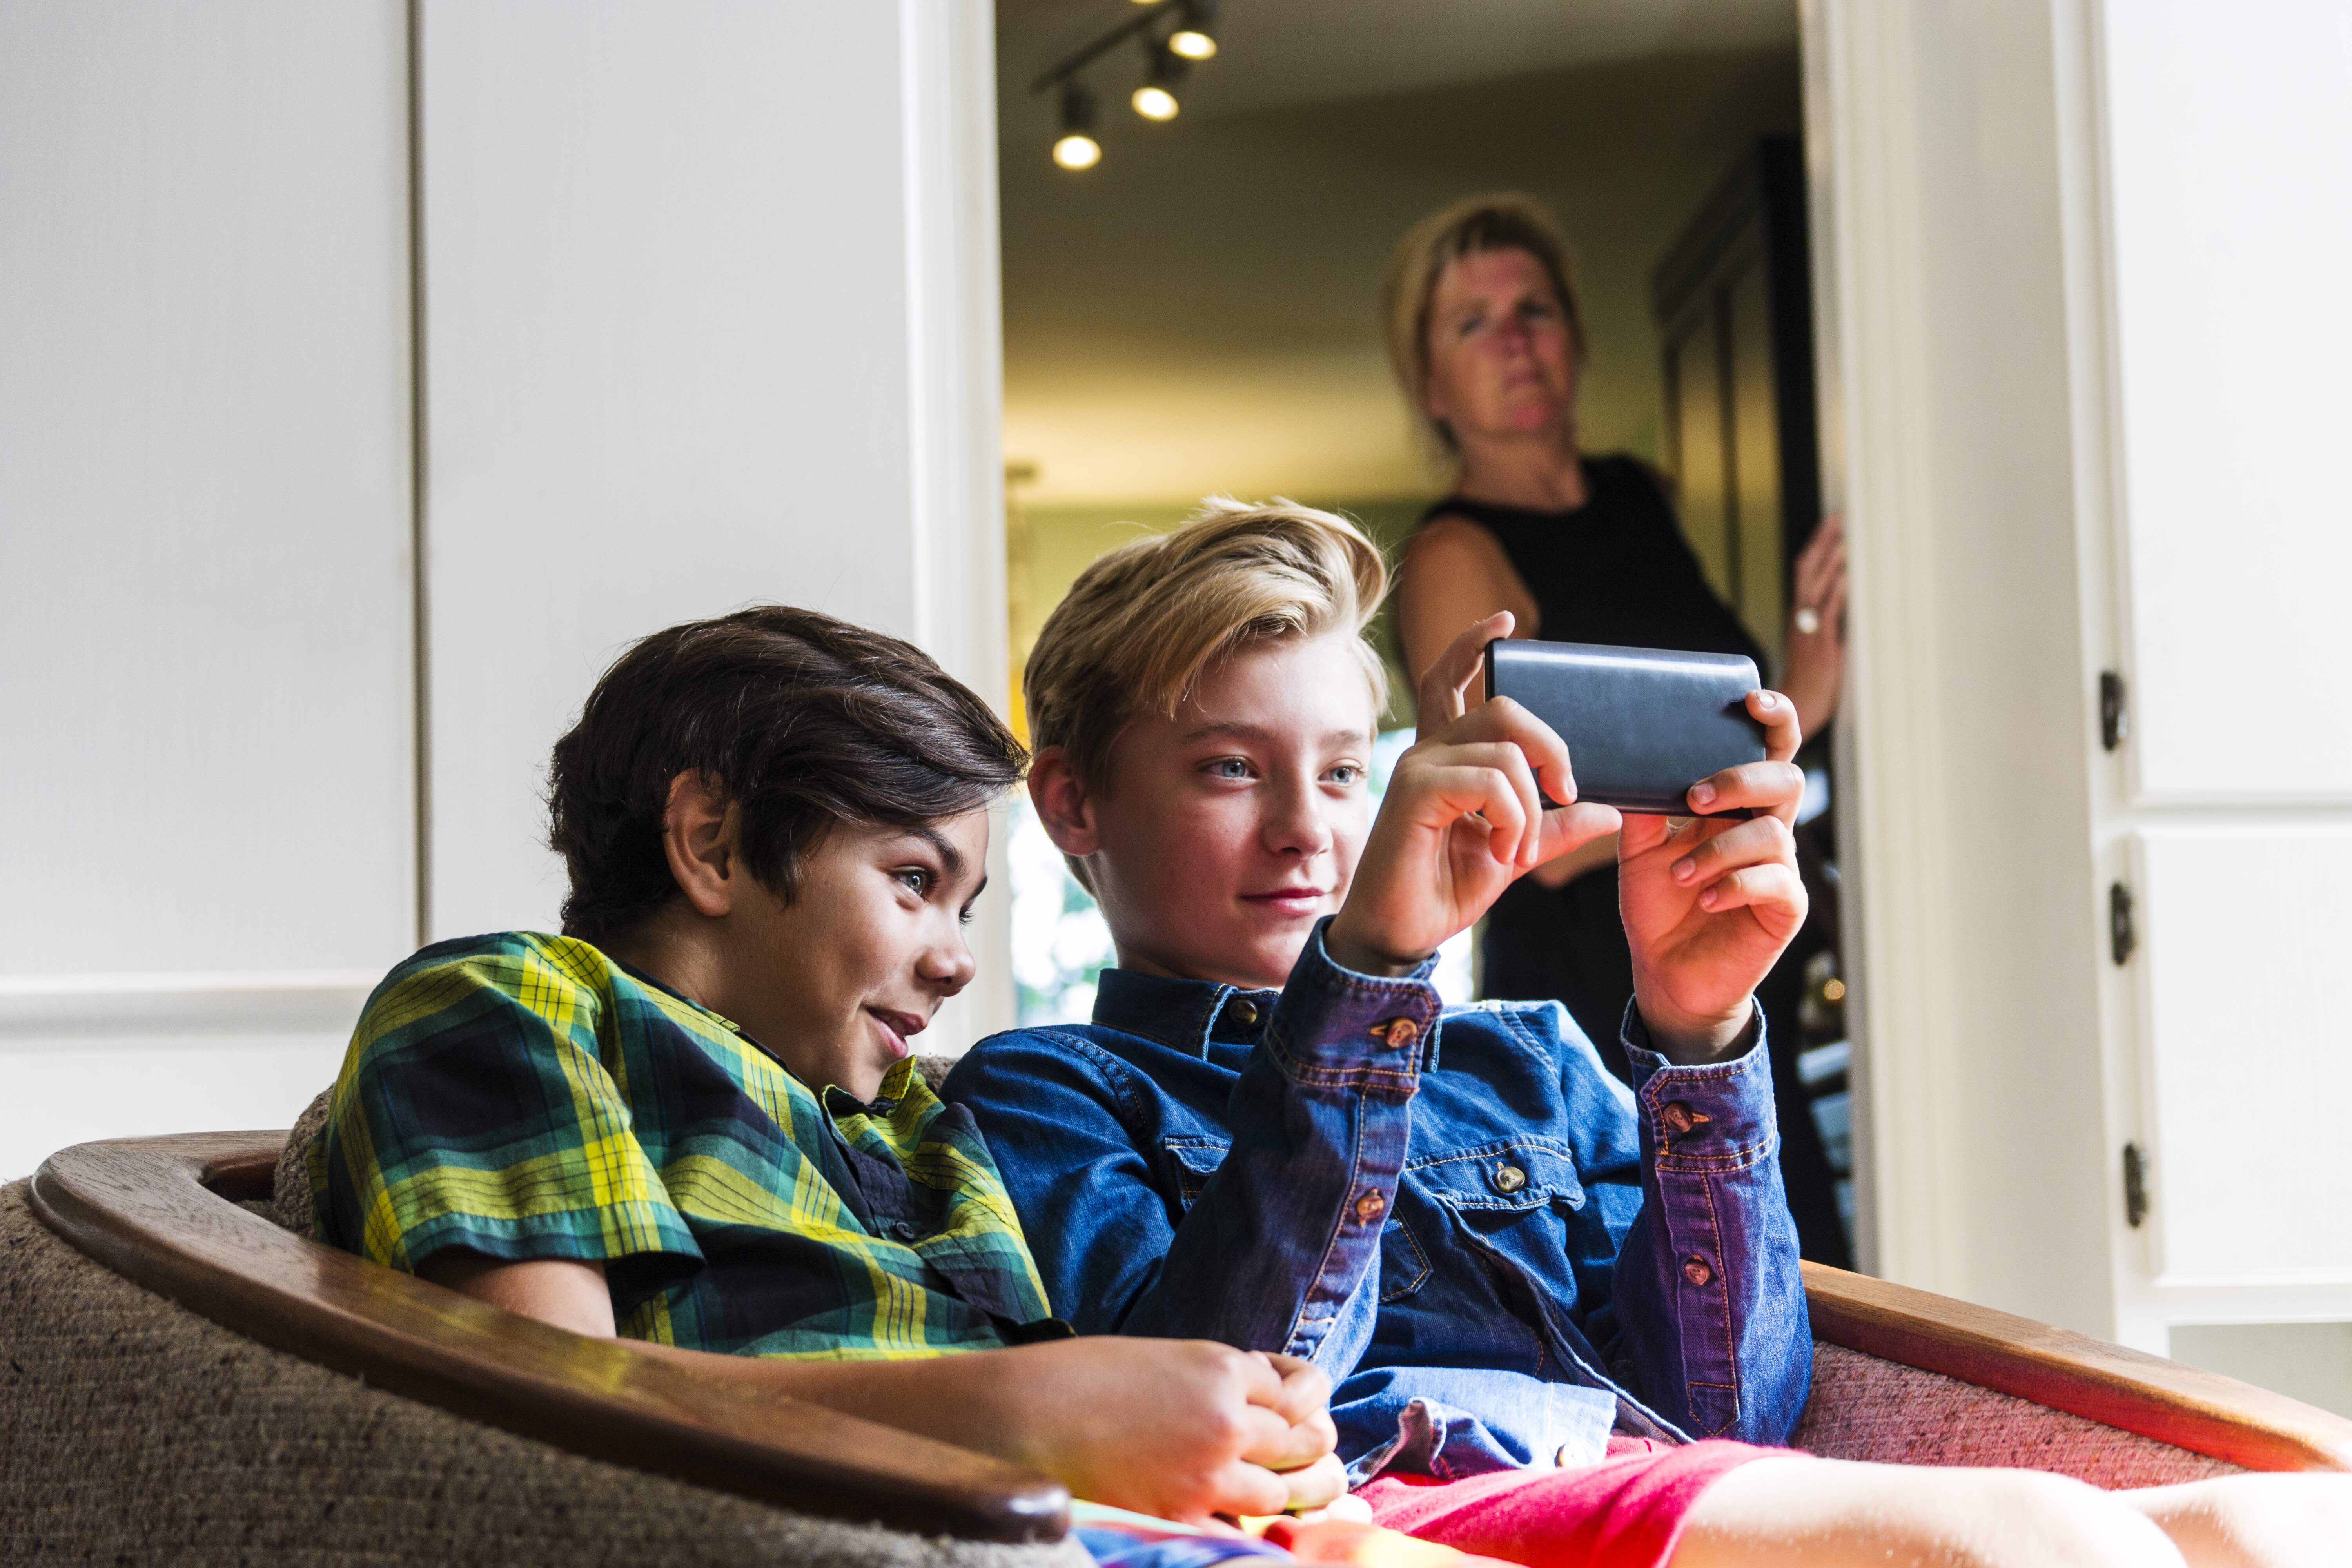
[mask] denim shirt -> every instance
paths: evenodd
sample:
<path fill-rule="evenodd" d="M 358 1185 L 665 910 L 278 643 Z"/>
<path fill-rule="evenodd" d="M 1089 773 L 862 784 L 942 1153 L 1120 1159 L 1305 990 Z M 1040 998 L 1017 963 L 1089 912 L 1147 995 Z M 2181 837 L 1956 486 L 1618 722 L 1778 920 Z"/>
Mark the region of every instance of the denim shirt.
<path fill-rule="evenodd" d="M 1630 1007 L 1623 1034 L 1637 1081 L 1629 1092 L 1557 1004 L 1443 1008 L 1424 968 L 1400 979 L 1359 975 L 1330 961 L 1318 926 L 1281 993 L 1105 971 L 1091 1025 L 1016 1029 L 977 1045 L 950 1073 L 942 1094 L 971 1109 L 1003 1173 L 1056 1313 L 1082 1331 L 1198 1338 L 1310 1358 L 1325 1370 L 1351 1485 L 1389 1468 L 1446 1477 L 1599 1461 L 1612 1432 L 1678 1441 L 1705 1436 L 1783 1443 L 1797 1426 L 1810 1386 L 1811 1344 L 1794 1232 L 1780 1183 L 1769 1060 L 1762 1035 L 1738 1058 L 1685 1068 L 1665 1061 Z"/>

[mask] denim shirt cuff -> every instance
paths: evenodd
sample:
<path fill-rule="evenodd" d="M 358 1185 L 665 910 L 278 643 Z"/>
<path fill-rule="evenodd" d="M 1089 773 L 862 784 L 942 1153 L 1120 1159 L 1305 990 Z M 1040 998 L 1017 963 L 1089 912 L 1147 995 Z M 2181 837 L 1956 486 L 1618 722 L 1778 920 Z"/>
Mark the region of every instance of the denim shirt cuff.
<path fill-rule="evenodd" d="M 1633 1086 L 1645 1145 L 1656 1151 L 1661 1168 L 1738 1169 L 1774 1154 L 1778 1138 L 1767 1021 L 1761 1007 L 1751 1001 L 1756 1034 L 1748 1050 L 1737 1056 L 1695 1065 L 1675 1064 L 1655 1049 L 1636 1005 L 1629 1003 L 1621 1036 L 1633 1072 Z"/>
<path fill-rule="evenodd" d="M 1443 1004 L 1431 979 L 1436 962 L 1433 956 L 1402 977 L 1371 976 L 1345 968 L 1331 958 L 1325 944 L 1328 916 L 1314 929 L 1284 989 L 1263 1044 L 1293 1081 L 1410 1095 L 1433 1043 Z"/>

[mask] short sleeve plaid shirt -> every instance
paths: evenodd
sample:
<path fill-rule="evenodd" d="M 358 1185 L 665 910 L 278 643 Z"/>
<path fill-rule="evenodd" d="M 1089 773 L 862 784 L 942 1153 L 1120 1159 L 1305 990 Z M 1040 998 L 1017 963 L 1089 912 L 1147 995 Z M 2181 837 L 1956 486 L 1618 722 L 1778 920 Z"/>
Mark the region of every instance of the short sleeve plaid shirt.
<path fill-rule="evenodd" d="M 995 1166 L 966 1110 L 940 1105 L 908 1060 L 893 1067 L 873 1104 L 803 1084 L 731 1025 L 573 939 L 523 932 L 464 939 L 429 946 L 394 970 L 369 999 L 336 1087 L 329 1125 L 310 1153 L 319 1223 L 325 1240 L 404 1271 L 450 1246 L 509 1259 L 566 1258 L 603 1263 L 623 1335 L 715 1352 L 821 1359 L 901 1358 L 1016 1342 L 1058 1331 Z"/>

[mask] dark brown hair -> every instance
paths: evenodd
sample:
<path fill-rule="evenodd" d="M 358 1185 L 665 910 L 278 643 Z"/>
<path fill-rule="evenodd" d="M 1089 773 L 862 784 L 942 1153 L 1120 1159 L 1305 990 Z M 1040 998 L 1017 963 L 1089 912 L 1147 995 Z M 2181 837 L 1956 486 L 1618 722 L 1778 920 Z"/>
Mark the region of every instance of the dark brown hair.
<path fill-rule="evenodd" d="M 573 728 L 556 743 L 550 772 L 551 846 L 566 860 L 570 887 L 562 910 L 564 932 L 592 942 L 625 933 L 677 895 L 661 840 L 671 781 L 681 773 L 698 772 L 740 814 L 745 868 L 765 887 L 790 900 L 804 858 L 838 825 L 913 828 L 982 807 L 1020 778 L 1027 757 L 1021 744 L 982 700 L 911 645 L 808 610 L 764 605 L 657 632 L 631 647 L 599 679 Z"/>

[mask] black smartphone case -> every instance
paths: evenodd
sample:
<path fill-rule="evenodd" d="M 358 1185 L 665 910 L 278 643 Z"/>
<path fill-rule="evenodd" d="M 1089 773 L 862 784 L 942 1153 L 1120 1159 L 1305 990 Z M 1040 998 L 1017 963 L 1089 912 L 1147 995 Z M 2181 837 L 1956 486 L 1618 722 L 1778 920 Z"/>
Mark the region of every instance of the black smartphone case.
<path fill-rule="evenodd" d="M 1499 638 L 1485 648 L 1485 694 L 1510 698 L 1551 726 L 1567 744 L 1580 798 L 1638 814 L 1688 816 L 1688 786 L 1729 766 L 1764 760 L 1763 728 L 1746 712 L 1745 697 L 1761 684 L 1754 661 L 1742 656 Z"/>

